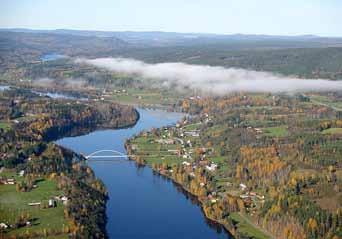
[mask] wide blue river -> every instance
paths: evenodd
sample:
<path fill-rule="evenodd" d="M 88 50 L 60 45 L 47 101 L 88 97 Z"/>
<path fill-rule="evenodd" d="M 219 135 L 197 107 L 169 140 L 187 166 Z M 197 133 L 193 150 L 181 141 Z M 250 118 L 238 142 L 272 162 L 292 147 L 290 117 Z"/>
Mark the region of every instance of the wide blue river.
<path fill-rule="evenodd" d="M 150 168 L 146 167 L 138 167 L 135 162 L 126 160 L 119 162 L 108 161 L 89 162 L 97 177 L 103 181 L 107 188 L 109 195 L 106 212 L 108 218 L 107 227 L 106 227 L 109 238 L 122 239 L 202 239 L 230 238 L 228 234 L 219 226 L 206 220 L 200 208 L 194 199 L 185 194 L 170 181 L 160 176 L 154 174 Z M 106 149 L 115 150 L 126 153 L 124 145 L 126 139 L 144 130 L 175 124 L 178 120 L 182 118 L 181 114 L 155 110 L 151 110 L 139 109 L 140 119 L 135 126 L 127 129 L 109 130 L 101 130 L 90 133 L 86 135 L 75 137 L 68 137 L 57 141 L 57 143 L 78 152 L 87 155 L 98 150 Z"/>

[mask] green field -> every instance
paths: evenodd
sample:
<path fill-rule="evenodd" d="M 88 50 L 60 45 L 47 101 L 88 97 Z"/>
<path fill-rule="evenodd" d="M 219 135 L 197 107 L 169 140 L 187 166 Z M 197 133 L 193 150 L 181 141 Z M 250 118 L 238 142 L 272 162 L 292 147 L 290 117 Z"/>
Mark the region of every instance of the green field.
<path fill-rule="evenodd" d="M 264 133 L 265 136 L 274 137 L 286 137 L 288 135 L 288 131 L 287 126 L 280 126 L 278 127 L 271 127 L 265 128 L 263 129 Z"/>
<path fill-rule="evenodd" d="M 230 216 L 229 216 L 236 225 L 238 229 L 239 233 L 249 238 L 258 239 L 266 239 L 271 238 L 260 230 L 262 229 L 257 228 L 249 222 L 249 219 L 239 213 L 231 213 Z"/>
<path fill-rule="evenodd" d="M 0 120 L 0 129 L 2 129 L 6 131 L 11 129 L 11 124 L 6 122 L 1 122 Z"/>
<path fill-rule="evenodd" d="M 139 156 L 145 160 L 147 164 L 151 166 L 154 163 L 166 163 L 169 165 L 177 164 L 182 162 L 182 159 L 177 156 L 173 153 L 172 152 L 168 152 L 168 150 L 174 150 L 178 147 L 175 145 L 162 145 L 156 142 L 154 137 L 148 136 L 150 137 L 141 137 L 134 139 L 131 143 L 138 146 L 138 152 L 142 152 L 144 154 L 139 154 Z"/>
<path fill-rule="evenodd" d="M 339 101 L 337 101 L 328 97 L 329 96 L 319 95 L 312 95 L 314 96 L 310 96 L 310 102 L 314 103 L 315 104 L 326 106 L 331 108 L 335 110 L 342 110 L 342 103 Z"/>
<path fill-rule="evenodd" d="M 37 187 L 28 192 L 16 192 L 16 185 L 0 185 L 0 221 L 12 226 L 21 215 L 27 216 L 33 225 L 29 227 L 22 227 L 18 229 L 11 229 L 7 231 L 9 235 L 17 235 L 25 233 L 31 233 L 35 232 L 42 233 L 45 229 L 49 231 L 53 230 L 61 232 L 64 226 L 68 226 L 68 222 L 64 217 L 64 205 L 59 201 L 56 208 L 48 208 L 44 209 L 37 206 L 29 206 L 28 203 L 35 202 L 40 202 L 43 204 L 47 204 L 48 200 L 55 196 L 64 194 L 56 188 L 56 182 L 52 180 L 42 179 L 37 182 Z M 66 238 L 59 236 L 57 237 L 48 237 L 51 238 Z M 0 175 L 5 177 L 5 172 Z M 7 178 L 11 173 L 6 173 Z M 19 179 L 16 175 L 14 178 Z"/>
<path fill-rule="evenodd" d="M 342 128 L 328 128 L 330 129 L 323 130 L 322 133 L 325 134 L 342 134 Z"/>
<path fill-rule="evenodd" d="M 127 91 L 123 93 L 124 92 L 117 93 L 113 93 L 113 100 L 117 101 L 118 102 L 128 104 L 149 105 L 169 105 L 173 104 L 177 102 L 179 98 L 176 94 L 172 94 L 169 92 L 162 92 L 158 90 L 138 89 L 127 89 Z"/>

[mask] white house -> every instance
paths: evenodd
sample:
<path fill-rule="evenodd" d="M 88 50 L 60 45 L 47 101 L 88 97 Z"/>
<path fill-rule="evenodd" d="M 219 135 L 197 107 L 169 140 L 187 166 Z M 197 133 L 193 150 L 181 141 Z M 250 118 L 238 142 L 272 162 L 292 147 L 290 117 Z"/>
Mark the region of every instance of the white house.
<path fill-rule="evenodd" d="M 241 183 L 240 182 L 239 186 L 241 190 L 246 190 L 247 188 L 247 186 L 245 184 Z"/>

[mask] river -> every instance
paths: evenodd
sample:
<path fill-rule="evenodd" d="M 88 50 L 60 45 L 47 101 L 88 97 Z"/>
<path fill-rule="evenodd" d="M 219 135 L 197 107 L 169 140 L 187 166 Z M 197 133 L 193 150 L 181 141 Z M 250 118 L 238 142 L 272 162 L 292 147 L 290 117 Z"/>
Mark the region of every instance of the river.
<path fill-rule="evenodd" d="M 119 162 L 88 162 L 89 166 L 94 170 L 96 176 L 104 182 L 109 194 L 106 211 L 108 221 L 106 227 L 109 238 L 124 239 L 193 239 L 201 239 L 230 238 L 228 234 L 220 226 L 210 222 L 205 218 L 200 208 L 192 198 L 185 194 L 169 180 L 161 176 L 154 174 L 150 168 L 146 167 L 138 167 L 134 161 L 122 160 Z M 169 125 L 174 124 L 182 117 L 182 114 L 168 112 L 157 110 L 151 110 L 139 109 L 140 119 L 134 127 L 125 129 L 109 130 L 99 130 L 82 136 L 72 137 L 67 137 L 56 141 L 58 144 L 71 149 L 79 153 L 83 153 L 87 155 L 98 150 L 115 150 L 126 153 L 124 146 L 125 140 L 142 131 Z"/>

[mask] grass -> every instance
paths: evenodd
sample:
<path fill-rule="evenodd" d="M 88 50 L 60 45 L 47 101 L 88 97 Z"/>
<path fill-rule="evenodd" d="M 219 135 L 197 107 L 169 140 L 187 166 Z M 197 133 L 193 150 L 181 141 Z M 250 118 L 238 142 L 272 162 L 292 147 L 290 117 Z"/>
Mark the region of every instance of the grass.
<path fill-rule="evenodd" d="M 2 129 L 6 131 L 10 130 L 12 127 L 10 123 L 4 122 L 0 122 L 0 129 Z"/>
<path fill-rule="evenodd" d="M 269 120 L 252 120 L 250 119 L 245 121 L 247 125 L 253 127 L 257 127 L 261 128 L 264 127 L 273 126 L 278 123 L 277 121 Z"/>
<path fill-rule="evenodd" d="M 271 238 L 267 235 L 261 230 L 257 228 L 249 222 L 249 220 L 240 214 L 238 213 L 231 213 L 229 217 L 233 220 L 234 223 L 236 223 L 238 230 L 241 234 L 248 237 L 248 238 L 261 239 L 266 239 Z"/>
<path fill-rule="evenodd" d="M 222 156 L 216 156 L 208 158 L 211 159 L 209 160 L 217 164 L 224 164 L 226 160 L 226 157 Z"/>
<path fill-rule="evenodd" d="M 264 133 L 265 136 L 274 137 L 284 137 L 288 136 L 288 131 L 287 126 L 280 126 L 278 127 L 271 127 L 265 128 L 263 129 Z"/>
<path fill-rule="evenodd" d="M 43 209 L 39 207 L 28 206 L 28 203 L 33 202 L 38 202 L 47 203 L 49 199 L 55 196 L 63 194 L 59 189 L 58 191 L 56 182 L 52 180 L 43 179 L 36 183 L 38 187 L 28 192 L 16 192 L 16 185 L 0 185 L 0 222 L 4 222 L 7 224 L 14 224 L 17 218 L 23 215 L 28 215 L 32 222 L 32 227 L 24 227 L 17 229 L 12 229 L 7 233 L 10 235 L 19 235 L 28 232 L 36 232 L 41 233 L 45 229 L 52 229 L 58 231 L 62 231 L 64 225 L 68 225 L 68 221 L 64 217 L 64 205 L 59 202 L 56 208 Z M 12 176 L 7 171 L 7 177 Z M 51 238 L 64 238 L 59 236 Z M 14 173 L 13 178 L 18 178 Z M 2 172 L 1 176 L 5 176 Z"/>
<path fill-rule="evenodd" d="M 194 124 L 189 124 L 184 127 L 184 130 L 190 131 L 194 130 L 198 130 L 201 125 L 201 123 L 192 123 Z"/>
<path fill-rule="evenodd" d="M 328 129 L 324 130 L 323 129 L 322 134 L 342 134 L 342 128 L 330 128 Z"/>
<path fill-rule="evenodd" d="M 182 162 L 182 159 L 177 156 L 173 153 L 172 152 L 168 152 L 168 150 L 174 150 L 178 147 L 177 146 L 172 144 L 168 145 L 163 145 L 155 141 L 156 138 L 152 137 L 153 136 L 150 136 L 146 137 L 139 137 L 134 140 L 131 143 L 138 146 L 138 152 L 148 153 L 150 155 L 140 155 L 145 161 L 146 159 L 147 164 L 151 166 L 154 163 L 166 163 L 170 165 L 176 164 Z"/>
<path fill-rule="evenodd" d="M 329 96 L 317 95 L 314 95 L 310 96 L 310 98 L 311 103 L 312 103 L 320 105 L 325 105 L 334 109 L 335 110 L 341 110 L 342 108 L 342 103 L 333 99 L 328 97 Z"/>
<path fill-rule="evenodd" d="M 113 94 L 113 98 L 114 100 L 122 103 L 131 104 L 152 105 L 170 105 L 176 103 L 179 98 L 174 94 L 170 94 L 169 92 L 162 92 L 154 90 L 148 90 L 130 89 L 126 89 L 128 90 L 124 93 L 115 93 Z"/>

